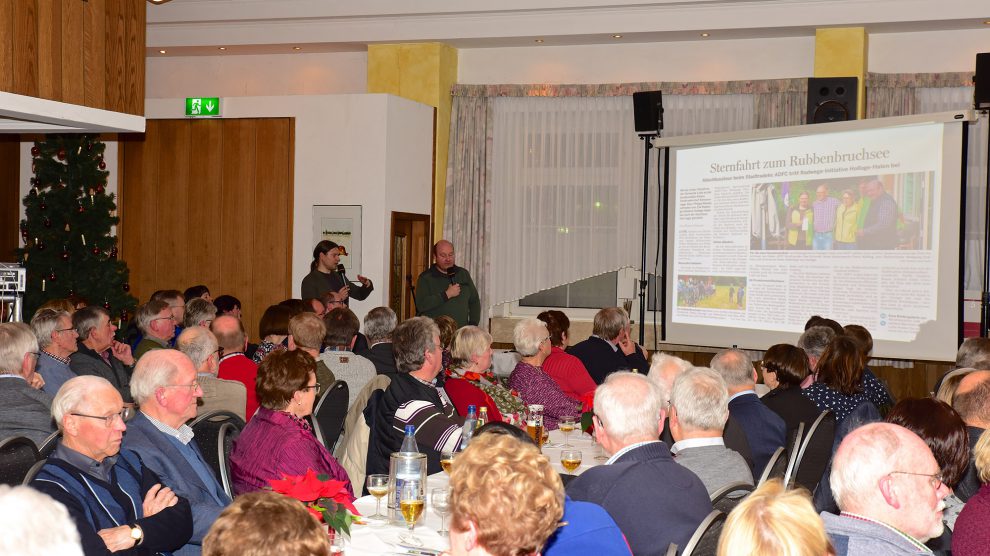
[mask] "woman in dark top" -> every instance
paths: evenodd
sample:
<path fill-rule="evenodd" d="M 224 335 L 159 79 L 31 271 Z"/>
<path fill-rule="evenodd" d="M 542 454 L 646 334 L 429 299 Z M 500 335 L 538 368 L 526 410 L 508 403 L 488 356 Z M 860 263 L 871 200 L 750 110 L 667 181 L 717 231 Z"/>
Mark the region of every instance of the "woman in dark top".
<path fill-rule="evenodd" d="M 836 424 L 840 423 L 862 403 L 872 403 L 863 391 L 863 374 L 864 364 L 860 344 L 849 336 L 836 336 L 823 353 L 816 367 L 816 381 L 802 392 L 822 410 L 829 409 L 835 414 Z"/>
<path fill-rule="evenodd" d="M 787 437 L 789 443 L 793 442 L 798 427 L 803 422 L 805 434 L 822 412 L 815 403 L 802 394 L 800 384 L 810 373 L 809 363 L 806 353 L 802 348 L 787 344 L 777 344 L 767 350 L 761 363 L 765 384 L 772 389 L 761 400 L 784 420 L 787 426 Z M 821 423 L 814 439 L 808 447 L 803 460 L 808 466 L 803 466 L 797 476 L 797 483 L 813 491 L 821 477 L 831 453 L 835 424 L 834 417 L 829 416 Z"/>

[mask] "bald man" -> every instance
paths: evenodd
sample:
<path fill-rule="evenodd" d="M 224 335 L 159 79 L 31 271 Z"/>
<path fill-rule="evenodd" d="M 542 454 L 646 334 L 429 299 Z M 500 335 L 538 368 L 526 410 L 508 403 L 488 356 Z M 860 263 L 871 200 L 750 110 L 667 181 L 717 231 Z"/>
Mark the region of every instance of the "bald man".
<path fill-rule="evenodd" d="M 958 498 L 965 502 L 981 488 L 981 482 L 973 458 L 972 452 L 980 436 L 990 425 L 990 371 L 981 370 L 968 373 L 960 383 L 953 398 L 953 406 L 963 419 L 966 425 L 971 455 L 970 463 L 963 478 L 955 489 L 955 493 Z"/>
<path fill-rule="evenodd" d="M 233 316 L 226 315 L 215 318 L 211 326 L 211 331 L 216 338 L 221 352 L 221 356 L 217 375 L 220 379 L 238 381 L 244 385 L 246 390 L 246 400 L 245 415 L 249 421 L 258 407 L 255 385 L 258 367 L 250 358 L 246 357 L 245 352 L 247 344 L 247 337 L 241 320 Z"/>
<path fill-rule="evenodd" d="M 434 264 L 418 277 L 415 296 L 417 315 L 434 318 L 445 315 L 454 319 L 459 327 L 478 324 L 480 320 L 480 312 L 481 306 L 479 294 L 468 271 L 455 265 L 454 244 L 445 240 L 439 240 L 432 249 Z"/>

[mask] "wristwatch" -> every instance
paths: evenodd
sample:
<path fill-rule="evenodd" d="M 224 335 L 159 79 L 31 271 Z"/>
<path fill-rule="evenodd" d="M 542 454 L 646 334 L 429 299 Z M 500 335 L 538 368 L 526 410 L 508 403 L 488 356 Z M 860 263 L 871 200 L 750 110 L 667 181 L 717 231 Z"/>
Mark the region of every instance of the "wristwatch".
<path fill-rule="evenodd" d="M 130 533 L 130 537 L 135 540 L 134 546 L 139 546 L 143 542 L 144 536 L 143 529 L 138 525 L 136 524 L 131 527 Z"/>

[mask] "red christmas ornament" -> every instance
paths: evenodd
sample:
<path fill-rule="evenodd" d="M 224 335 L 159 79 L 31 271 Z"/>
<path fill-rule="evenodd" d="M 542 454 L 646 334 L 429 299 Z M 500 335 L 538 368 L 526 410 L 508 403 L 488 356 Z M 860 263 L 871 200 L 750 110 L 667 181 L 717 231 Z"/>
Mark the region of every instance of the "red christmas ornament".
<path fill-rule="evenodd" d="M 30 151 L 32 156 L 35 157 L 39 156 L 40 152 L 40 150 L 37 146 L 33 146 Z"/>
<path fill-rule="evenodd" d="M 39 205 L 39 209 L 41 210 L 45 210 L 47 209 L 47 205 L 43 200 Z"/>
<path fill-rule="evenodd" d="M 111 307 L 111 306 L 108 300 L 105 300 L 103 307 L 108 311 L 110 311 Z"/>
<path fill-rule="evenodd" d="M 57 157 L 59 161 L 64 161 L 66 158 L 66 152 L 64 149 L 60 149 L 57 153 Z"/>
<path fill-rule="evenodd" d="M 98 256 L 101 252 L 101 251 L 98 246 L 93 246 L 93 247 L 91 250 L 92 254 Z"/>
<path fill-rule="evenodd" d="M 96 188 L 96 192 L 101 194 L 105 192 L 105 184 L 98 184 Z"/>
<path fill-rule="evenodd" d="M 70 257 L 70 255 L 67 249 L 67 245 L 63 247 L 63 251 L 61 254 L 61 259 L 64 261 L 68 261 Z"/>
<path fill-rule="evenodd" d="M 55 282 L 57 278 L 55 271 L 52 269 L 48 277 L 49 282 Z"/>
<path fill-rule="evenodd" d="M 100 170 L 105 170 L 106 168 L 106 163 L 102 160 L 101 159 L 98 165 L 98 166 Z"/>
<path fill-rule="evenodd" d="M 84 213 L 85 211 L 85 210 L 81 203 L 79 203 L 78 208 L 78 213 Z"/>
<path fill-rule="evenodd" d="M 123 291 L 128 292 L 129 292 L 130 288 L 130 287 L 129 283 L 126 283 L 126 282 L 122 284 L 122 287 Z"/>

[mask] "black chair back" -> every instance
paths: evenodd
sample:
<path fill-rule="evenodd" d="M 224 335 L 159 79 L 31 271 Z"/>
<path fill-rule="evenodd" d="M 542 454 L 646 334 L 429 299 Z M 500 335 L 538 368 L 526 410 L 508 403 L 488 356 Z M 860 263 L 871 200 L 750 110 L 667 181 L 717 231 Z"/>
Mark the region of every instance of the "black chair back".
<path fill-rule="evenodd" d="M 39 454 L 41 458 L 48 458 L 55 449 L 62 436 L 62 431 L 57 430 L 45 439 L 38 448 Z"/>
<path fill-rule="evenodd" d="M 724 486 L 712 493 L 710 497 L 712 502 L 713 508 L 727 514 L 731 512 L 733 508 L 754 490 L 754 485 L 743 482 L 734 482 Z"/>
<path fill-rule="evenodd" d="M 770 458 L 759 479 L 757 484 L 757 488 L 763 484 L 768 480 L 774 478 L 783 478 L 785 474 L 788 462 L 788 458 L 784 447 L 779 447 Z"/>
<path fill-rule="evenodd" d="M 34 479 L 47 462 L 47 458 L 42 458 L 37 461 L 28 471 L 25 476 L 21 484 L 26 486 L 30 484 Z"/>
<path fill-rule="evenodd" d="M 336 380 L 321 397 L 316 406 L 313 416 L 313 423 L 314 433 L 318 441 L 322 443 L 326 449 L 332 452 L 336 443 L 341 435 L 347 414 L 349 390 L 346 382 L 342 380 Z"/>
<path fill-rule="evenodd" d="M 834 441 L 835 429 L 835 421 L 831 410 L 824 410 L 809 428 L 804 440 L 802 441 L 794 468 L 794 474 L 792 478 L 797 486 L 805 488 L 810 492 L 814 492 L 820 482 L 829 459 L 824 457 L 816 457 L 812 454 L 825 454 Z"/>
<path fill-rule="evenodd" d="M 793 488 L 795 474 L 795 467 L 799 459 L 800 448 L 804 439 L 805 423 L 800 422 L 789 445 L 788 453 L 790 456 L 783 479 L 785 489 Z"/>
<path fill-rule="evenodd" d="M 29 471 L 40 458 L 37 447 L 31 440 L 25 437 L 11 437 L 0 441 L 0 484 L 15 486 L 22 484 Z"/>
<path fill-rule="evenodd" d="M 206 462 L 210 466 L 218 481 L 230 495 L 231 489 L 228 457 L 232 448 L 233 441 L 245 425 L 244 421 L 237 415 L 231 412 L 221 410 L 203 414 L 191 422 L 190 426 L 194 432 L 194 438 Z"/>
<path fill-rule="evenodd" d="M 218 445 L 220 482 L 227 495 L 233 498 L 232 482 L 229 457 L 233 447 L 233 443 L 241 431 L 232 423 L 226 422 L 221 425 L 218 435 L 217 441 Z"/>
<path fill-rule="evenodd" d="M 714 510 L 701 522 L 682 552 L 682 556 L 715 556 L 717 552 L 718 543 L 722 527 L 726 519 L 726 514 L 718 510 Z"/>

